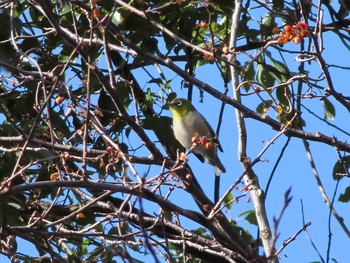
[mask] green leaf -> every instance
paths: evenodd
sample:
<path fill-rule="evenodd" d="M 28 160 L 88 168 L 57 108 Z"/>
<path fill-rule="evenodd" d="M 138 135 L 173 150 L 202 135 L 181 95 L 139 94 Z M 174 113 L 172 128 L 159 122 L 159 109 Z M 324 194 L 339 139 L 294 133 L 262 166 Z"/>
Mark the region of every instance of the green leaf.
<path fill-rule="evenodd" d="M 70 5 L 65 5 L 60 9 L 59 14 L 61 16 L 63 16 L 71 14 L 71 9 Z"/>
<path fill-rule="evenodd" d="M 345 1 L 338 1 L 341 3 L 338 13 L 339 17 L 343 19 L 347 17 L 349 14 L 349 10 L 344 4 Z"/>
<path fill-rule="evenodd" d="M 290 103 L 290 93 L 288 87 L 280 87 L 276 89 L 276 95 L 278 99 L 280 104 L 285 112 L 289 111 Z"/>
<path fill-rule="evenodd" d="M 257 70 L 257 81 L 261 83 L 266 87 L 270 87 L 274 85 L 275 79 L 278 78 L 268 67 L 267 65 L 259 64 Z"/>
<path fill-rule="evenodd" d="M 5 199 L 1 201 L 3 201 L 0 205 L 0 209 L 1 209 L 0 213 L 4 213 L 4 221 L 6 225 L 14 226 L 19 225 L 24 225 L 24 219 L 21 210 L 22 206 L 23 208 L 23 203 L 17 203 L 16 201 L 9 199 L 11 198 L 7 198 Z"/>
<path fill-rule="evenodd" d="M 130 127 L 126 127 L 125 132 L 126 137 L 129 138 L 130 134 L 132 130 Z"/>
<path fill-rule="evenodd" d="M 276 11 L 282 11 L 284 8 L 284 1 L 282 0 L 274 0 L 272 1 L 273 5 L 273 9 Z"/>
<path fill-rule="evenodd" d="M 225 206 L 229 209 L 231 209 L 233 205 L 234 195 L 231 193 L 229 193 L 229 194 L 225 196 L 224 200 Z"/>
<path fill-rule="evenodd" d="M 158 40 L 154 38 L 146 38 L 146 39 L 142 41 L 140 48 L 145 52 L 154 53 L 158 50 Z"/>
<path fill-rule="evenodd" d="M 285 64 L 281 62 L 273 60 L 273 66 L 274 70 L 278 72 L 279 73 L 279 77 L 278 81 L 280 82 L 284 82 L 287 81 L 287 78 L 289 74 L 289 72 Z"/>
<path fill-rule="evenodd" d="M 250 63 L 246 66 L 245 67 L 243 72 L 242 79 L 243 81 L 247 81 L 254 80 L 255 72 L 254 63 Z M 250 89 L 251 85 L 247 83 L 245 83 L 244 86 L 245 90 L 248 91 Z"/>
<path fill-rule="evenodd" d="M 230 68 L 229 68 L 227 63 L 222 61 L 220 64 L 221 64 L 221 69 L 220 67 L 221 75 L 222 77 L 225 82 L 225 83 L 229 83 L 231 80 Z"/>
<path fill-rule="evenodd" d="M 338 200 L 341 202 L 349 202 L 350 200 L 350 187 L 348 187 L 344 190 L 346 191 L 342 194 L 341 193 Z"/>
<path fill-rule="evenodd" d="M 333 168 L 333 172 L 332 175 L 334 180 L 339 180 L 345 177 L 343 176 L 348 174 L 348 170 L 350 166 L 350 156 L 345 156 L 343 157 L 342 158 L 342 162 L 339 160 L 336 162 Z"/>
<path fill-rule="evenodd" d="M 0 153 L 0 180 L 3 181 L 4 179 L 5 178 L 11 176 L 11 174 L 14 168 L 16 163 L 17 157 L 15 152 L 10 152 L 12 153 Z M 18 183 L 23 181 L 18 179 L 14 182 Z"/>
<path fill-rule="evenodd" d="M 151 80 L 146 83 L 155 83 L 160 85 L 163 84 L 163 80 L 160 78 L 152 78 Z"/>
<path fill-rule="evenodd" d="M 276 60 L 269 51 L 265 51 L 264 53 L 269 60 L 271 60 L 272 64 L 271 62 L 272 65 L 268 65 L 266 62 L 266 60 L 262 62 L 264 65 L 266 70 L 268 71 L 272 78 L 273 78 L 278 82 L 283 82 L 287 81 L 287 77 L 289 77 L 289 71 L 284 63 L 281 62 Z"/>
<path fill-rule="evenodd" d="M 324 119 L 326 120 L 333 121 L 335 117 L 335 108 L 331 102 L 326 98 L 325 98 L 322 100 L 322 104 L 324 108 L 325 112 Z"/>
<path fill-rule="evenodd" d="M 281 72 L 278 71 L 275 66 L 268 65 L 264 65 L 265 69 L 266 70 L 268 75 L 270 75 L 270 77 L 274 80 L 272 84 L 269 86 L 272 86 L 276 80 L 278 82 L 283 82 L 283 78 Z"/>
<path fill-rule="evenodd" d="M 259 104 L 256 109 L 256 112 L 261 115 L 265 115 L 266 114 L 266 110 L 265 109 L 270 107 L 273 103 L 273 101 L 272 100 L 269 100 L 265 101 Z"/>
<path fill-rule="evenodd" d="M 116 10 L 113 15 L 112 20 L 113 23 L 117 25 L 121 25 L 125 20 L 121 13 Z"/>
<path fill-rule="evenodd" d="M 174 47 L 175 47 L 176 43 L 176 42 L 173 37 L 169 36 L 166 34 L 165 33 L 163 37 L 166 47 L 167 51 L 170 52 L 171 52 Z M 176 34 L 178 30 L 177 29 L 176 24 L 172 24 L 171 26 L 170 24 L 170 29 L 168 25 L 168 29 L 172 31 L 175 35 Z"/>
<path fill-rule="evenodd" d="M 192 230 L 190 231 L 198 235 L 206 238 L 210 238 L 210 235 L 208 233 L 206 228 L 200 227 L 194 230 Z"/>
<path fill-rule="evenodd" d="M 269 13 L 262 19 L 261 26 L 261 34 L 267 36 L 272 34 L 272 30 L 275 26 L 275 24 L 274 17 Z"/>
<path fill-rule="evenodd" d="M 247 80 L 254 80 L 255 73 L 254 64 L 255 63 L 249 63 L 248 65 L 244 67 L 244 79 Z"/>
<path fill-rule="evenodd" d="M 164 213 L 164 219 L 167 221 L 172 222 L 173 218 L 173 213 L 171 211 L 167 210 L 165 210 Z"/>
<path fill-rule="evenodd" d="M 263 18 L 261 23 L 263 26 L 270 27 L 272 25 L 273 19 L 270 13 L 268 13 L 268 14 L 263 17 L 265 18 Z"/>
<path fill-rule="evenodd" d="M 244 212 L 240 214 L 239 213 L 239 217 L 246 216 L 244 217 L 250 224 L 257 225 L 258 225 L 257 222 L 255 211 L 256 210 L 248 210 Z"/>

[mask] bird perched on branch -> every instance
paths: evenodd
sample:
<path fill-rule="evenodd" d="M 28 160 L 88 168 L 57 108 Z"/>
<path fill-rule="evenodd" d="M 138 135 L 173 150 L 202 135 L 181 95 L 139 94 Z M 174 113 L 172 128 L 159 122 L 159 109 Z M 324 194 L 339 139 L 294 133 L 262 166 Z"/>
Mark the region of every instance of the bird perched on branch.
<path fill-rule="evenodd" d="M 214 166 L 215 173 L 217 176 L 227 171 L 218 157 L 217 150 L 218 149 L 222 152 L 222 148 L 212 128 L 208 122 L 195 108 L 190 101 L 182 98 L 176 98 L 166 104 L 172 112 L 173 116 L 173 126 L 175 137 L 185 148 L 189 149 L 203 162 L 204 160 Z"/>

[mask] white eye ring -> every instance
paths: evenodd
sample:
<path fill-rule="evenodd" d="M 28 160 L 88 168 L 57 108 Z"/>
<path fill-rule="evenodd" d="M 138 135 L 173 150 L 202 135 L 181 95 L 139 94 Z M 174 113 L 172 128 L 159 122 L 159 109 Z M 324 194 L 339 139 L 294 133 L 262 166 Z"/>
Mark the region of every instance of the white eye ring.
<path fill-rule="evenodd" d="M 180 100 L 179 99 L 176 103 L 177 106 L 181 106 L 182 105 L 182 101 Z"/>

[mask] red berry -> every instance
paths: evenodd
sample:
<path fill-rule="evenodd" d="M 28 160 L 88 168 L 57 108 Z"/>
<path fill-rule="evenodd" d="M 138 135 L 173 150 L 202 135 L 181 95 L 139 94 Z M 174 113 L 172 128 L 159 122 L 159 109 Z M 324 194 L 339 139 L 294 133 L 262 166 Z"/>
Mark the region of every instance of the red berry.
<path fill-rule="evenodd" d="M 257 92 L 257 94 L 261 92 L 261 88 L 259 87 L 255 87 L 254 90 L 256 94 Z"/>
<path fill-rule="evenodd" d="M 286 25 L 285 28 L 285 32 L 291 33 L 290 32 L 292 31 L 292 27 L 290 25 Z"/>
<path fill-rule="evenodd" d="M 70 159 L 70 155 L 67 151 L 66 153 L 64 153 L 63 157 L 65 161 L 68 161 Z"/>
<path fill-rule="evenodd" d="M 112 146 L 107 146 L 107 149 L 106 147 L 107 152 L 112 152 L 113 148 Z"/>
<path fill-rule="evenodd" d="M 298 24 L 298 26 L 305 30 L 306 29 L 308 28 L 308 25 L 305 23 L 301 21 L 299 21 Z"/>

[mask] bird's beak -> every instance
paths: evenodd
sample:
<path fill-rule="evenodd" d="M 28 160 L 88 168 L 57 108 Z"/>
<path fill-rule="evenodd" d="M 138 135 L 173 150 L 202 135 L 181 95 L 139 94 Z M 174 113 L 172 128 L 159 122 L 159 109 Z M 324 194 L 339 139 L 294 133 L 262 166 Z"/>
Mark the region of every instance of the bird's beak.
<path fill-rule="evenodd" d="M 171 104 L 167 103 L 163 105 L 162 108 L 162 109 L 169 110 L 170 109 L 170 105 Z"/>
<path fill-rule="evenodd" d="M 169 110 L 172 105 L 173 105 L 172 101 L 169 101 L 161 107 L 164 108 L 162 109 Z"/>
<path fill-rule="evenodd" d="M 175 104 L 174 101 L 174 100 L 177 96 L 176 93 L 173 92 L 169 94 L 168 93 L 167 102 L 165 105 L 163 105 L 162 109 L 168 110 L 172 107 L 171 106 Z"/>

